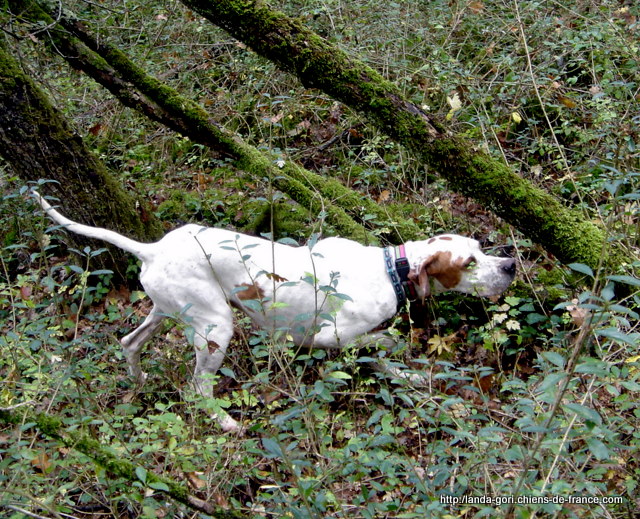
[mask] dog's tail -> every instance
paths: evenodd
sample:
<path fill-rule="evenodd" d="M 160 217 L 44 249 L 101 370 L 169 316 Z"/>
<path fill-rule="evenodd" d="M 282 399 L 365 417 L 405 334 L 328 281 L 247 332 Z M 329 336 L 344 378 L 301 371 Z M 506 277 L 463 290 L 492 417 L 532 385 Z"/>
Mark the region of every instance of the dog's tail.
<path fill-rule="evenodd" d="M 154 244 L 149 244 L 138 242 L 113 231 L 107 229 L 85 225 L 73 221 L 65 217 L 57 211 L 36 191 L 32 189 L 32 194 L 36 198 L 47 215 L 56 223 L 75 233 L 88 237 L 102 240 L 112 244 L 119 248 L 131 253 L 140 259 L 144 261 L 148 255 L 147 250 Z"/>

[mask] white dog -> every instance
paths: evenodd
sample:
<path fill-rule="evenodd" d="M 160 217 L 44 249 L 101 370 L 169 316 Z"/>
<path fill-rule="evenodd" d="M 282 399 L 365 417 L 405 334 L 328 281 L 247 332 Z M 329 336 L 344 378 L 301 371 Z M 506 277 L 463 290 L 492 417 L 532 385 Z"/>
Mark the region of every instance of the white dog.
<path fill-rule="evenodd" d="M 329 238 L 318 241 L 312 248 L 305 246 L 295 247 L 226 230 L 189 224 L 172 231 L 156 243 L 140 243 L 109 230 L 83 225 L 67 219 L 49 205 L 39 194 L 34 192 L 42 207 L 56 223 L 75 233 L 105 241 L 133 254 L 142 261 L 140 282 L 155 305 L 143 324 L 121 340 L 131 373 L 140 382 L 146 378 L 139 365 L 141 348 L 167 316 L 179 315 L 191 325 L 197 361 L 194 376 L 197 390 L 204 395 L 212 395 L 212 377 L 221 365 L 233 332 L 233 305 L 249 315 L 256 325 L 269 330 L 281 330 L 298 345 L 318 347 L 342 347 L 393 317 L 406 297 L 423 299 L 434 293 L 451 290 L 482 296 L 493 296 L 502 293 L 514 279 L 516 268 L 515 259 L 493 257 L 483 254 L 477 241 L 457 235 L 443 235 L 393 248 L 368 247 L 344 238 Z M 234 430 L 239 426 L 229 415 L 220 415 L 216 418 L 224 430 Z"/>

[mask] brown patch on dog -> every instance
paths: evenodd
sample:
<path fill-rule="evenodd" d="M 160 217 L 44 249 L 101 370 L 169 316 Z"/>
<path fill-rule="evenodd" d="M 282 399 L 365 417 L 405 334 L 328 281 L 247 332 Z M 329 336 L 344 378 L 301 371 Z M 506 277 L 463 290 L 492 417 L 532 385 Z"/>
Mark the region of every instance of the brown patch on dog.
<path fill-rule="evenodd" d="M 452 260 L 452 255 L 450 251 L 444 252 L 441 251 L 435 254 L 427 269 L 427 273 L 435 278 L 446 288 L 453 288 L 460 282 L 465 262 L 464 258 L 459 258 L 455 261 Z"/>
<path fill-rule="evenodd" d="M 427 242 L 427 244 L 430 244 L 436 241 L 436 238 L 434 237 L 432 238 L 430 238 Z"/>
<path fill-rule="evenodd" d="M 462 257 L 453 261 L 451 251 L 438 251 L 423 262 L 417 274 L 413 269 L 408 276 L 409 280 L 420 286 L 425 296 L 430 295 L 429 277 L 432 276 L 442 285 L 447 289 L 455 287 L 460 282 L 465 261 Z"/>
<path fill-rule="evenodd" d="M 234 294 L 241 300 L 259 300 L 263 299 L 264 295 L 264 291 L 255 283 L 251 284 L 247 283 L 243 283 L 234 287 L 237 289 L 244 287 L 246 288 L 243 290 L 239 290 Z"/>
<path fill-rule="evenodd" d="M 441 236 L 439 237 L 437 238 L 439 239 L 444 240 L 446 241 L 450 241 L 454 239 L 451 237 L 445 236 Z"/>
<path fill-rule="evenodd" d="M 220 345 L 216 343 L 216 342 L 212 340 L 208 340 L 207 343 L 208 350 L 209 354 L 213 354 L 214 353 L 218 350 L 220 349 Z"/>

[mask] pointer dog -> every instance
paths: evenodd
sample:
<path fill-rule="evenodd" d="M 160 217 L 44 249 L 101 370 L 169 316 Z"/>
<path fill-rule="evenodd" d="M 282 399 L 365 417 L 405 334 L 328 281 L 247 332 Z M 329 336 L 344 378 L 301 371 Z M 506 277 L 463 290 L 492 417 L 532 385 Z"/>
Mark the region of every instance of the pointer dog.
<path fill-rule="evenodd" d="M 343 347 L 393 317 L 407 296 L 422 299 L 434 293 L 451 290 L 482 296 L 493 296 L 502 293 L 514 279 L 516 268 L 515 259 L 493 257 L 483 254 L 477 241 L 457 235 L 441 235 L 422 241 L 414 241 L 395 248 L 364 246 L 351 240 L 333 237 L 321 240 L 311 247 L 295 247 L 226 230 L 189 224 L 172 231 L 156 243 L 140 243 L 109 230 L 88 226 L 71 221 L 52 208 L 38 193 L 34 192 L 43 209 L 53 221 L 80 235 L 103 240 L 131 253 L 142 261 L 140 281 L 155 306 L 142 325 L 121 339 L 131 375 L 141 382 L 146 378 L 139 365 L 141 348 L 168 315 L 181 315 L 193 329 L 192 339 L 196 355 L 195 388 L 206 397 L 212 394 L 212 378 L 222 363 L 233 332 L 233 305 L 250 316 L 255 325 L 268 329 L 285 330 L 297 345 L 320 347 Z M 234 430 L 239 426 L 229 415 L 218 415 L 217 419 L 224 431 Z"/>

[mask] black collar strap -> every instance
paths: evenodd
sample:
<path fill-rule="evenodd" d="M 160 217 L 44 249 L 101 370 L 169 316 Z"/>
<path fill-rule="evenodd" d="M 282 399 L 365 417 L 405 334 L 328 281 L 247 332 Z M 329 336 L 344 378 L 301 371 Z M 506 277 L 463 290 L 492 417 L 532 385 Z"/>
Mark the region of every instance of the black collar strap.
<path fill-rule="evenodd" d="M 410 265 L 405 253 L 404 244 L 393 248 L 388 246 L 384 250 L 384 256 L 388 274 L 391 280 L 398 302 L 398 306 L 402 306 L 407 299 L 412 300 L 416 298 L 415 286 L 408 278 L 410 270 Z M 392 248 L 394 251 L 394 257 L 392 260 L 391 252 Z"/>

